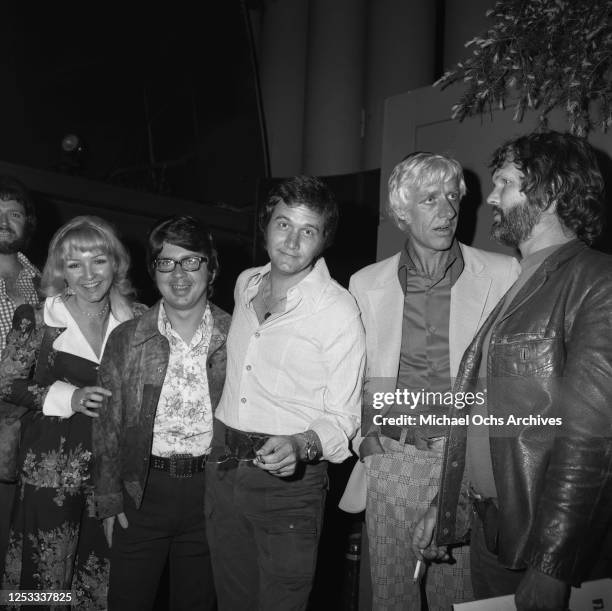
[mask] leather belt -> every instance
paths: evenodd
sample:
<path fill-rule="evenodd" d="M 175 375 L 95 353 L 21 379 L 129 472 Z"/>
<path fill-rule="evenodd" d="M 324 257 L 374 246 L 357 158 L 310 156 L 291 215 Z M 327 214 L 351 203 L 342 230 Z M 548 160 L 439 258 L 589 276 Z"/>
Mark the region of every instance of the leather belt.
<path fill-rule="evenodd" d="M 254 459 L 257 451 L 261 448 L 270 436 L 262 433 L 246 432 L 231 428 L 226 426 L 225 435 L 225 445 L 232 457 L 238 459 Z"/>
<path fill-rule="evenodd" d="M 191 477 L 196 473 L 203 472 L 205 468 L 205 464 L 207 459 L 207 455 L 195 456 L 188 454 L 174 454 L 167 457 L 162 457 L 151 455 L 150 467 L 155 470 L 167 472 L 171 478 L 187 478 Z"/>

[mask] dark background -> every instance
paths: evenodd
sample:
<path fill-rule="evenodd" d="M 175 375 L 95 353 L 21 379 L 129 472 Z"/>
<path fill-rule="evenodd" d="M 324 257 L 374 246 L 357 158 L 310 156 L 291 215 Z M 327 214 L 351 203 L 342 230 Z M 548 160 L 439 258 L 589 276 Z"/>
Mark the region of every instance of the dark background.
<path fill-rule="evenodd" d="M 243 205 L 253 200 L 253 181 L 264 173 L 250 50 L 241 2 L 231 0 L 201 5 L 140 5 L 136 3 L 93 5 L 82 3 L 40 3 L 35 7 L 22 3 L 5 3 L 0 28 L 0 47 L 4 60 L 0 69 L 3 85 L 0 150 L 2 160 L 38 168 L 71 170 L 61 155 L 60 143 L 65 133 L 79 134 L 86 148 L 78 173 L 88 178 L 203 201 Z"/>
<path fill-rule="evenodd" d="M 29 254 L 35 263 L 43 265 L 50 236 L 62 224 L 77 214 L 98 214 L 115 223 L 133 255 L 133 277 L 142 301 L 150 304 L 156 297 L 144 270 L 144 247 L 147 230 L 160 217 L 183 212 L 199 216 L 209 224 L 218 244 L 222 269 L 215 300 L 231 312 L 234 279 L 243 268 L 266 261 L 257 241 L 256 209 L 272 183 L 267 176 L 246 2 L 227 0 L 198 6 L 110 5 L 93 7 L 75 3 L 45 4 L 35 7 L 7 2 L 0 25 L 0 51 L 5 61 L 0 64 L 3 110 L 0 114 L 0 161 L 13 165 L 2 169 L 18 175 L 35 192 L 40 214 L 39 230 Z M 333 276 L 346 286 L 350 274 L 375 259 L 379 170 L 327 178 L 341 205 L 341 220 L 336 244 L 326 256 Z M 61 141 L 66 134 L 77 134 L 84 145 L 80 156 L 62 152 Z"/>
<path fill-rule="evenodd" d="M 234 281 L 240 270 L 266 261 L 257 235 L 256 212 L 273 180 L 268 176 L 246 8 L 259 3 L 224 0 L 220 2 L 188 3 L 31 3 L 3 2 L 0 16 L 0 80 L 2 87 L 0 122 L 0 169 L 21 178 L 35 192 L 41 223 L 30 253 L 34 262 L 42 266 L 50 237 L 59 226 L 77 214 L 97 214 L 115 223 L 133 255 L 133 277 L 142 301 L 150 305 L 157 298 L 145 270 L 144 247 L 147 230 L 159 217 L 179 213 L 195 214 L 210 224 L 219 249 L 221 272 L 213 300 L 231 313 Z M 341 218 L 336 243 L 325 256 L 333 277 L 346 286 L 351 273 L 375 260 L 380 171 L 375 171 L 325 178 L 340 202 Z M 336 506 L 353 463 L 348 461 L 342 465 L 330 465 L 330 488 L 311 607 L 318 610 L 347 608 L 351 561 L 345 558 L 350 533 L 360 528 L 361 516 L 352 517 L 339 511 Z M 459 237 L 470 243 L 483 190 L 474 174 L 465 175 L 470 198 L 463 202 Z M 61 140 L 68 134 L 77 134 L 83 143 L 83 152 L 75 157 L 62 152 Z M 164 581 L 160 591 L 158 611 L 167 607 L 167 589 Z M 603 250 L 612 251 L 609 231 L 597 244 Z M 612 175 L 610 159 L 601 155 L 607 183 Z M 439 73 L 442 60 L 438 49 L 435 64 Z"/>
<path fill-rule="evenodd" d="M 144 252 L 147 229 L 160 217 L 181 212 L 199 216 L 209 224 L 217 243 L 222 270 L 213 300 L 231 313 L 234 280 L 244 268 L 267 261 L 257 233 L 256 212 L 273 182 L 267 175 L 245 2 L 226 1 L 192 5 L 121 5 L 77 3 L 4 3 L 0 23 L 2 110 L 0 114 L 0 170 L 16 176 L 32 189 L 39 211 L 39 228 L 28 254 L 37 265 L 43 266 L 49 240 L 57 228 L 77 214 L 96 214 L 113 222 L 129 248 L 133 261 L 132 275 L 142 301 L 150 305 L 157 297 L 145 270 Z M 380 171 L 325 178 L 339 200 L 341 217 L 336 243 L 325 256 L 333 276 L 346 287 L 350 274 L 375 260 Z M 347 516 L 336 507 L 352 466 L 352 460 L 342 465 L 330 465 L 330 488 L 320 550 L 317 577 L 312 597 L 312 609 L 341 608 L 347 601 L 347 566 L 345 556 L 349 533 L 359 529 L 361 517 Z M 81 154 L 69 155 L 60 146 L 66 134 L 77 134 L 83 146 Z M 167 607 L 167 583 L 161 583 L 157 609 Z"/>

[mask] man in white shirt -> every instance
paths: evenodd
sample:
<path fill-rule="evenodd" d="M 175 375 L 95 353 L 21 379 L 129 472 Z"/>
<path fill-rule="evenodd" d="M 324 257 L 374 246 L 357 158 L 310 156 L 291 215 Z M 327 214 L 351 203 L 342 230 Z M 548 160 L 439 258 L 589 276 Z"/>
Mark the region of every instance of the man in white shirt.
<path fill-rule="evenodd" d="M 365 342 L 358 309 L 351 295 L 331 278 L 321 254 L 332 241 L 339 213 L 332 194 L 320 180 L 310 177 L 292 177 L 273 189 L 259 219 L 270 261 L 263 267 L 246 270 L 239 276 L 235 291 L 235 307 L 227 345 L 228 358 L 226 383 L 216 415 L 212 452 L 207 464 L 207 528 L 220 610 L 305 608 L 312 585 L 327 486 L 326 461 L 340 463 L 350 455 L 348 443 L 359 425 Z"/>

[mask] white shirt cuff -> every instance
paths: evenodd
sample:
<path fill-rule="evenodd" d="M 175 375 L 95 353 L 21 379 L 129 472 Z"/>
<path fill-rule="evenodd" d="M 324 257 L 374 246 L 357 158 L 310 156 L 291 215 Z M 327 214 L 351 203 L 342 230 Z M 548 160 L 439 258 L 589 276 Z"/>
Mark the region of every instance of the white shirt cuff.
<path fill-rule="evenodd" d="M 333 463 L 340 463 L 350 456 L 347 437 L 344 432 L 335 424 L 323 418 L 319 418 L 307 427 L 317 433 L 321 442 L 323 453 L 322 458 Z"/>
<path fill-rule="evenodd" d="M 71 384 L 61 381 L 55 381 L 50 387 L 44 402 L 42 411 L 45 416 L 53 416 L 65 418 L 70 418 L 73 414 L 71 403 L 72 396 L 77 387 Z"/>

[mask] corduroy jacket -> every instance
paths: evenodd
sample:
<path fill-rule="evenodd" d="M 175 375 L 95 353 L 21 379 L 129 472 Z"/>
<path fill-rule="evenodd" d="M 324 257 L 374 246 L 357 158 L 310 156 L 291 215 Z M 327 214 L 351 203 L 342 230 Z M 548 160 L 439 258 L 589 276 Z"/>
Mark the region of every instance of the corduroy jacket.
<path fill-rule="evenodd" d="M 159 303 L 139 318 L 122 324 L 109 337 L 99 371 L 99 385 L 113 392 L 99 411 L 100 417 L 94 420 L 93 437 L 95 498 L 97 516 L 102 519 L 123 511 L 123 490 L 132 498 L 137 508 L 141 505 L 149 467 L 155 415 L 169 360 L 169 345 L 167 340 L 158 330 Z M 232 317 L 211 302 L 210 306 L 214 322 L 208 354 L 206 371 L 212 408 L 216 409 L 222 393 L 226 367 L 226 339 Z"/>
<path fill-rule="evenodd" d="M 516 296 L 494 328 L 489 343 L 486 384 L 488 413 L 500 424 L 490 436 L 491 457 L 500 511 L 499 540 L 499 563 L 511 569 L 530 567 L 571 584 L 579 584 L 587 573 L 612 512 L 612 257 L 590 249 L 577 240 L 567 243 L 547 258 Z M 458 520 L 466 515 L 459 500 L 465 472 L 466 430 L 464 426 L 449 427 L 438 498 L 437 544 L 444 545 L 460 540 L 467 527 Z M 490 315 L 463 356 L 454 392 L 473 390 L 477 382 L 484 338 L 499 313 L 501 303 Z M 514 426 L 507 426 L 511 416 L 524 419 Z"/>

